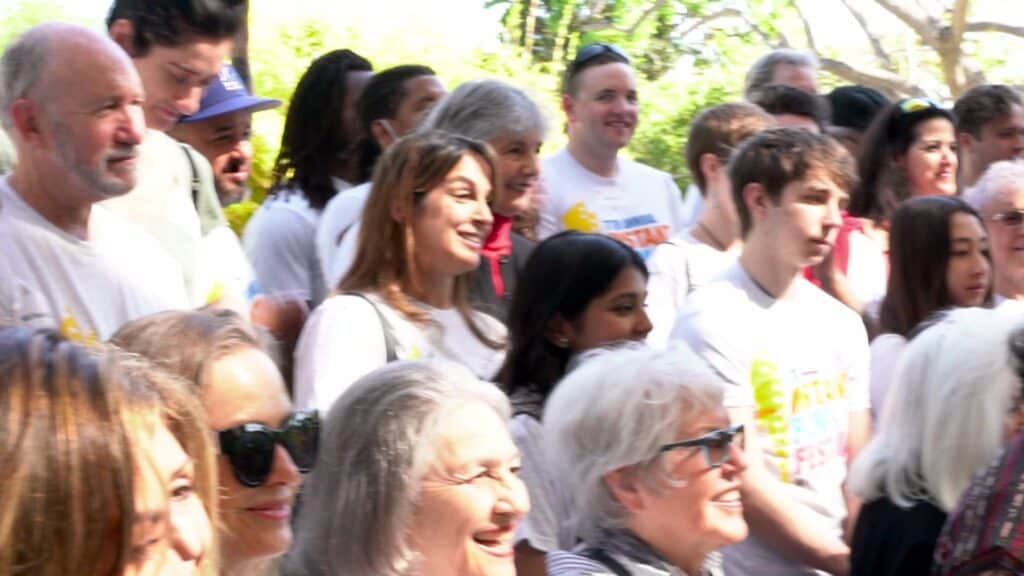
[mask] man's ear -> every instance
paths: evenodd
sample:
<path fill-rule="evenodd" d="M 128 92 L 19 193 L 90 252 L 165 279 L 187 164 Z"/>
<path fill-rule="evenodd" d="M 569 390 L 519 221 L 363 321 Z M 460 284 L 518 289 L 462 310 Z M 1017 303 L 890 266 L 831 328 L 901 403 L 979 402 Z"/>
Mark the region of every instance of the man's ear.
<path fill-rule="evenodd" d="M 110 26 L 108 32 L 112 40 L 116 43 L 132 57 L 136 57 L 136 52 L 134 48 L 134 39 L 135 33 L 133 24 L 129 19 L 119 18 L 114 21 Z"/>
<path fill-rule="evenodd" d="M 27 144 L 40 142 L 44 137 L 42 129 L 40 111 L 36 103 L 26 98 L 20 98 L 11 105 L 10 114 L 13 125 L 13 130 L 16 134 L 18 138 Z"/>
<path fill-rule="evenodd" d="M 561 98 L 561 107 L 567 118 L 571 122 L 575 120 L 575 102 L 573 96 L 564 93 Z"/>
<path fill-rule="evenodd" d="M 615 470 L 604 475 L 603 480 L 607 488 L 614 498 L 631 513 L 639 512 L 645 508 L 645 498 L 639 488 L 638 470 L 632 466 Z"/>
<path fill-rule="evenodd" d="M 375 141 L 381 150 L 387 150 L 390 146 L 397 138 L 386 119 L 377 119 L 370 122 L 370 126 L 371 136 Z"/>
<path fill-rule="evenodd" d="M 715 179 L 724 168 L 718 157 L 712 153 L 703 153 L 698 160 L 698 167 L 704 176 L 705 181 L 709 183 L 715 180 Z"/>
<path fill-rule="evenodd" d="M 958 145 L 961 151 L 969 154 L 973 152 L 973 147 L 975 140 L 973 136 L 967 132 L 957 132 L 956 137 Z"/>
<path fill-rule="evenodd" d="M 751 223 L 756 222 L 764 219 L 767 213 L 768 208 L 772 201 L 763 185 L 756 182 L 750 182 L 745 185 L 742 190 L 742 197 L 745 205 L 751 217 Z"/>

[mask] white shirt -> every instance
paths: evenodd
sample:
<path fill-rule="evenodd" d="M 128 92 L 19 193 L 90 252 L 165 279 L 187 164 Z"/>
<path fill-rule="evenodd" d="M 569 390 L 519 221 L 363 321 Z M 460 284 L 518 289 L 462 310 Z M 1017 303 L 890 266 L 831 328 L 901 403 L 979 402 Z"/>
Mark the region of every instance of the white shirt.
<path fill-rule="evenodd" d="M 364 375 L 386 363 L 387 355 L 384 331 L 374 307 L 359 296 L 341 294 L 326 299 L 312 314 L 304 327 L 295 351 L 295 404 L 299 409 L 318 408 L 323 414 L 351 384 Z M 429 325 L 414 324 L 375 295 L 369 295 L 392 328 L 398 359 L 446 359 L 463 365 L 479 378 L 492 381 L 504 359 L 504 350 L 490 348 L 475 336 L 456 308 L 438 309 L 419 303 L 415 304 L 429 314 L 434 323 Z M 507 332 L 500 321 L 480 312 L 474 312 L 474 319 L 486 335 L 500 342 L 504 341 Z"/>
<path fill-rule="evenodd" d="M 322 264 L 323 276 L 328 290 L 334 290 L 350 266 L 354 255 L 359 225 L 364 207 L 371 189 L 371 183 L 367 182 L 339 192 L 328 202 L 324 209 L 316 234 L 317 253 Z M 346 256 L 339 256 L 339 252 L 344 252 Z"/>
<path fill-rule="evenodd" d="M 658 348 L 664 348 L 667 344 L 675 322 L 690 293 L 703 286 L 736 261 L 740 249 L 722 251 L 700 241 L 693 236 L 692 229 L 687 229 L 668 242 L 658 245 L 647 262 L 649 273 L 647 301 L 647 313 L 652 323 L 652 329 L 647 338 L 647 343 Z"/>
<path fill-rule="evenodd" d="M 574 523 L 572 496 L 554 474 L 546 454 L 542 424 L 530 415 L 520 414 L 513 417 L 510 423 L 510 432 L 520 452 L 522 460 L 520 476 L 528 490 L 530 501 L 530 510 L 517 527 L 515 535 L 515 544 L 527 540 L 532 548 L 544 552 L 572 549 L 577 544 Z"/>
<path fill-rule="evenodd" d="M 888 392 L 895 380 L 899 363 L 908 342 L 902 335 L 887 333 L 876 337 L 870 344 L 871 371 L 870 380 L 871 412 L 872 422 L 877 422 L 883 411 Z"/>
<path fill-rule="evenodd" d="M 617 174 L 611 178 L 600 176 L 584 168 L 569 152 L 566 147 L 543 161 L 542 173 L 544 194 L 541 207 L 538 234 L 542 239 L 563 230 L 570 229 L 586 232 L 600 232 L 616 238 L 633 247 L 644 257 L 648 257 L 656 245 L 666 241 L 685 228 L 681 192 L 669 174 L 621 157 L 617 158 Z"/>
<path fill-rule="evenodd" d="M 316 232 L 320 217 L 320 212 L 311 207 L 305 196 L 296 190 L 281 190 L 275 195 L 267 198 L 250 220 L 243 233 L 243 243 L 246 254 L 253 267 L 259 292 L 263 294 L 289 296 L 311 302 L 313 307 L 322 301 L 326 293 L 326 285 L 323 279 L 321 266 L 316 249 Z"/>
<path fill-rule="evenodd" d="M 677 321 L 672 337 L 686 341 L 727 383 L 724 406 L 753 408 L 766 468 L 784 483 L 794 503 L 802 504 L 820 518 L 819 530 L 840 536 L 846 511 L 842 488 L 846 476 L 849 414 L 869 409 L 869 354 L 866 330 L 857 314 L 800 277 L 779 300 L 763 292 L 738 261 L 711 283 L 691 294 L 687 307 Z M 726 574 L 767 576 L 817 573 L 784 559 L 752 534 L 746 541 L 725 549 Z"/>
<path fill-rule="evenodd" d="M 175 261 L 145 232 L 97 205 L 92 206 L 88 225 L 89 240 L 82 240 L 61 230 L 42 217 L 11 188 L 6 177 L 0 184 L 0 316 L 8 316 L 17 321 L 57 328 L 70 338 L 90 342 L 106 340 L 126 322 L 160 311 L 189 308 L 183 279 Z"/>

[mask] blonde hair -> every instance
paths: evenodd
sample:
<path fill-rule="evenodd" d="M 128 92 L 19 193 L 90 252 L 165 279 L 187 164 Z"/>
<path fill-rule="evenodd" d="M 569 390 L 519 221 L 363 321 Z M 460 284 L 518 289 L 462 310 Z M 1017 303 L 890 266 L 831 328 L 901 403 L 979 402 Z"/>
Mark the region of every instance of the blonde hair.
<path fill-rule="evenodd" d="M 430 322 L 429 314 L 418 308 L 410 301 L 409 294 L 420 291 L 419 278 L 415 275 L 414 246 L 411 218 L 395 219 L 395 210 L 404 215 L 413 215 L 425 193 L 441 184 L 448 174 L 465 155 L 472 154 L 478 157 L 488 169 L 488 176 L 493 188 L 498 180 L 498 167 L 491 150 L 485 143 L 440 131 L 428 131 L 405 136 L 391 146 L 379 160 L 374 171 L 372 189 L 364 209 L 357 250 L 352 268 L 339 284 L 338 291 L 376 292 L 393 308 L 415 323 L 426 324 Z M 471 272 L 456 277 L 453 298 L 457 309 L 475 336 L 491 348 L 500 348 L 503 344 L 491 340 L 475 322 L 467 296 L 467 286 Z"/>
<path fill-rule="evenodd" d="M 0 463 L 6 477 L 0 485 L 0 575 L 28 574 L 47 575 L 120 573 L 125 567 L 131 545 L 138 471 L 151 464 L 150 456 L 139 445 L 141 438 L 159 424 L 165 424 L 195 464 L 195 488 L 211 518 L 216 514 L 214 461 L 202 408 L 184 383 L 157 370 L 142 360 L 108 347 L 89 347 L 67 340 L 54 330 L 19 327 L 0 328 Z M 213 554 L 204 554 L 200 568 L 208 575 L 215 571 Z"/>

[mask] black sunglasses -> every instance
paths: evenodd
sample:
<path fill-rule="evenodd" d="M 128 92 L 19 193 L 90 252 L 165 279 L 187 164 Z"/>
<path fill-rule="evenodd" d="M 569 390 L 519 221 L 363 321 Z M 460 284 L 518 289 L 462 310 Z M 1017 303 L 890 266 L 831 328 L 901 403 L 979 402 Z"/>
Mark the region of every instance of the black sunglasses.
<path fill-rule="evenodd" d="M 571 65 L 571 69 L 577 69 L 584 65 L 588 62 L 604 54 L 611 54 L 620 59 L 625 63 L 629 64 L 630 60 L 627 54 L 620 48 L 612 44 L 599 42 L 588 45 L 579 50 Z"/>
<path fill-rule="evenodd" d="M 709 467 L 716 468 L 729 461 L 730 446 L 734 439 L 742 438 L 743 424 L 738 424 L 727 428 L 715 430 L 697 438 L 669 443 L 659 447 L 659 455 L 679 448 L 696 447 L 700 448 Z"/>
<path fill-rule="evenodd" d="M 276 444 L 281 444 L 286 450 L 300 472 L 307 473 L 312 469 L 317 455 L 320 424 L 319 417 L 315 411 L 299 411 L 293 413 L 279 430 L 260 423 L 246 423 L 218 432 L 221 453 L 227 456 L 237 479 L 245 486 L 254 487 L 264 484 L 269 476 L 273 467 Z"/>

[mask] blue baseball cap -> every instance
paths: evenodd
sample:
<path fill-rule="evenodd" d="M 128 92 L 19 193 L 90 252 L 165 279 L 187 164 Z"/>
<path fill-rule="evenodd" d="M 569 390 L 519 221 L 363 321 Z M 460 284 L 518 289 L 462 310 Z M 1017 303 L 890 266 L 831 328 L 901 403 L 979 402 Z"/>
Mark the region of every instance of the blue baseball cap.
<path fill-rule="evenodd" d="M 242 79 L 231 64 L 224 63 L 218 76 L 207 89 L 200 102 L 200 109 L 193 115 L 183 117 L 178 121 L 184 123 L 197 121 L 216 116 L 240 110 L 250 110 L 254 112 L 274 108 L 282 104 L 281 100 L 275 99 L 251 96 L 248 92 Z"/>

